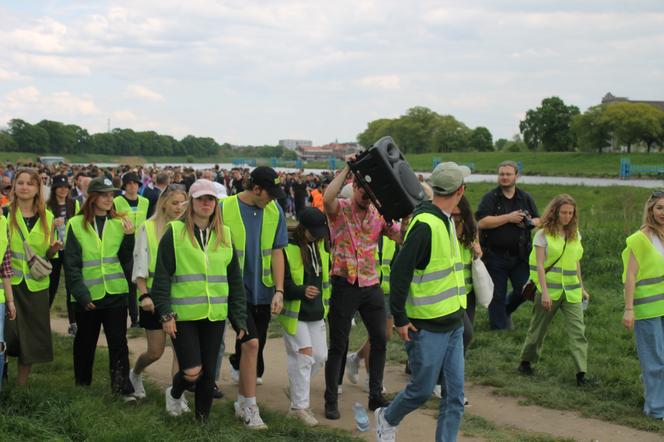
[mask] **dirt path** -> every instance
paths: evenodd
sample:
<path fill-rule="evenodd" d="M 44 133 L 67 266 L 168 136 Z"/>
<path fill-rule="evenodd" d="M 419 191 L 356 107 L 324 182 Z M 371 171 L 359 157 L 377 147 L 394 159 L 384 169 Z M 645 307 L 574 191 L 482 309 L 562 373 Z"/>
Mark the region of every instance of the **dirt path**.
<path fill-rule="evenodd" d="M 482 417 L 500 427 L 513 427 L 527 432 L 548 434 L 553 436 L 581 441 L 595 441 L 662 442 L 661 435 L 637 430 L 596 419 L 583 418 L 576 413 L 548 409 L 536 406 L 523 406 L 518 403 L 519 399 L 494 395 L 491 388 L 467 383 L 465 389 L 472 406 L 466 408 L 466 413 Z M 257 396 L 259 403 L 274 411 L 287 412 L 289 404 L 282 389 L 288 385 L 286 357 L 282 338 L 268 340 L 264 355 L 267 369 L 264 378 L 264 385 L 258 387 Z M 356 430 L 351 407 L 356 400 L 366 406 L 367 394 L 362 392 L 363 372 L 358 385 L 344 384 L 339 404 L 342 417 L 337 422 L 324 419 L 323 404 L 324 378 L 320 372 L 312 382 L 311 405 L 315 414 L 323 425 L 351 430 L 353 434 L 374 441 L 373 418 L 370 414 L 373 429 L 363 434 Z M 418 441 L 429 441 L 435 439 L 435 410 L 417 410 L 406 417 L 399 427 L 398 434 L 401 440 Z M 145 371 L 156 384 L 163 386 L 170 384 L 171 348 L 167 347 L 165 355 Z M 384 382 L 389 392 L 396 391 L 404 386 L 407 380 L 400 366 L 386 366 Z M 237 386 L 231 385 L 229 363 L 224 360 L 220 385 L 228 398 L 236 398 Z M 129 348 L 132 360 L 146 349 L 146 340 L 142 337 L 129 339 Z M 64 318 L 52 318 L 53 331 L 64 334 L 68 325 Z M 234 344 L 234 333 L 226 333 L 225 339 L 227 352 Z M 483 440 L 459 436 L 459 442 Z"/>

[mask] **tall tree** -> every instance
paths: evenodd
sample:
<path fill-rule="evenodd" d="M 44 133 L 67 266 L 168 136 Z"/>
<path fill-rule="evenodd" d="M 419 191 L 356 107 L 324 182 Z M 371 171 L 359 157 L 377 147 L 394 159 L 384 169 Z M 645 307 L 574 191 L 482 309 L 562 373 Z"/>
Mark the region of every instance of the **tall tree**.
<path fill-rule="evenodd" d="M 592 151 L 597 150 L 598 153 L 602 153 L 602 149 L 610 145 L 611 139 L 611 128 L 603 116 L 606 106 L 604 105 L 599 105 L 588 108 L 583 114 L 576 115 L 572 120 L 572 129 L 577 139 L 579 149 L 585 151 Z"/>
<path fill-rule="evenodd" d="M 525 142 L 528 147 L 533 150 L 560 151 L 570 151 L 575 149 L 576 145 L 576 141 L 571 128 L 572 118 L 580 113 L 578 107 L 572 105 L 568 106 L 558 97 L 554 97 L 556 96 L 543 99 L 540 107 L 533 109 L 527 111 L 525 119 L 521 121 L 519 126 Z"/>
<path fill-rule="evenodd" d="M 469 145 L 471 150 L 478 151 L 493 151 L 493 139 L 491 134 L 489 130 L 485 127 L 481 127 L 477 127 L 471 131 L 469 139 Z"/>
<path fill-rule="evenodd" d="M 39 126 L 28 123 L 20 119 L 12 119 L 9 123 L 9 132 L 17 144 L 18 149 L 38 153 L 43 153 L 48 151 L 49 143 L 49 135 L 47 131 Z"/>
<path fill-rule="evenodd" d="M 630 153 L 633 145 L 640 142 L 648 143 L 658 139 L 662 134 L 663 128 L 662 124 L 664 112 L 657 108 L 651 105 L 643 103 L 617 102 L 608 105 L 602 115 L 603 120 L 611 130 L 616 142 L 627 147 L 627 152 Z"/>

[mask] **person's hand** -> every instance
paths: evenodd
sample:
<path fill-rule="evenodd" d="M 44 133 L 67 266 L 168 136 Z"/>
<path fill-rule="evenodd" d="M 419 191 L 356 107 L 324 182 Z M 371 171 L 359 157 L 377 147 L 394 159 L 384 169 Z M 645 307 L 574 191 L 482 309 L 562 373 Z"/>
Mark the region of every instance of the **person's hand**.
<path fill-rule="evenodd" d="M 6 310 L 7 318 L 10 320 L 14 320 L 16 317 L 16 310 L 15 305 L 13 300 L 9 301 L 6 301 Z"/>
<path fill-rule="evenodd" d="M 317 287 L 313 286 L 306 286 L 304 296 L 309 299 L 313 299 L 317 297 L 320 293 L 319 289 Z"/>
<path fill-rule="evenodd" d="M 344 157 L 344 161 L 347 163 L 355 161 L 357 154 L 351 154 L 349 155 L 345 155 Z"/>
<path fill-rule="evenodd" d="M 162 323 L 162 328 L 164 332 L 172 338 L 175 339 L 177 331 L 176 322 L 174 318 L 172 318 L 167 321 Z"/>
<path fill-rule="evenodd" d="M 247 333 L 244 329 L 240 329 L 237 334 L 236 340 L 240 341 L 241 340 L 245 337 Z"/>
<path fill-rule="evenodd" d="M 90 302 L 84 306 L 84 309 L 87 311 L 92 311 L 96 309 L 96 305 L 92 302 Z"/>
<path fill-rule="evenodd" d="M 582 292 L 582 297 L 584 300 L 589 301 L 590 297 L 590 294 L 586 291 L 585 287 Z"/>
<path fill-rule="evenodd" d="M 483 255 L 483 253 L 480 244 L 477 242 L 472 242 L 471 245 L 474 259 L 481 259 Z"/>
<path fill-rule="evenodd" d="M 140 303 L 140 308 L 148 312 L 153 313 L 155 308 L 154 305 L 153 301 L 151 297 L 147 296 L 148 297 L 143 298 Z"/>
<path fill-rule="evenodd" d="M 628 330 L 631 331 L 633 330 L 634 322 L 634 314 L 633 309 L 629 309 L 624 311 L 622 322 L 623 326 Z"/>
<path fill-rule="evenodd" d="M 277 291 L 273 296 L 271 304 L 271 308 L 272 314 L 276 315 L 280 314 L 283 308 L 283 295 L 281 291 Z"/>
<path fill-rule="evenodd" d="M 51 244 L 48 251 L 47 252 L 47 257 L 51 257 L 55 255 L 58 251 L 60 251 L 64 249 L 64 245 L 63 241 L 59 240 L 57 240 Z"/>
<path fill-rule="evenodd" d="M 541 303 L 543 307 L 546 311 L 550 311 L 550 310 L 552 306 L 552 301 L 548 293 L 543 293 L 541 297 Z"/>
<path fill-rule="evenodd" d="M 133 223 L 127 218 L 122 218 L 122 222 L 123 228 L 125 234 L 131 234 L 135 231 Z"/>
<path fill-rule="evenodd" d="M 516 210 L 518 211 L 509 212 L 511 213 L 507 214 L 508 218 L 508 222 L 511 223 L 518 224 L 522 222 L 525 217 L 526 216 L 524 212 L 520 210 Z"/>
<path fill-rule="evenodd" d="M 62 217 L 58 217 L 53 220 L 53 224 L 57 227 L 60 227 L 64 225 L 64 218 Z"/>
<path fill-rule="evenodd" d="M 399 327 L 395 327 L 398 334 L 402 340 L 402 341 L 406 342 L 410 342 L 410 338 L 408 332 L 412 330 L 413 332 L 417 332 L 418 331 L 409 321 L 409 323 L 403 326 Z"/>

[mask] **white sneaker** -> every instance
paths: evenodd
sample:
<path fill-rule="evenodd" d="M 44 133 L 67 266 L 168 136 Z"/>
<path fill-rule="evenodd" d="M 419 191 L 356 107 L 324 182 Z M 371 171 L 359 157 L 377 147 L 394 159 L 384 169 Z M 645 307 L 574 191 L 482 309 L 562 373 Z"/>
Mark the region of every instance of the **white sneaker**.
<path fill-rule="evenodd" d="M 180 403 L 180 399 L 176 399 L 171 396 L 172 387 L 168 387 L 165 391 L 165 404 L 167 413 L 171 416 L 176 417 L 181 415 L 183 411 Z"/>
<path fill-rule="evenodd" d="M 261 377 L 257 377 L 256 382 L 257 385 L 263 385 L 263 378 Z"/>
<path fill-rule="evenodd" d="M 238 370 L 235 370 L 231 365 L 231 378 L 232 382 L 234 385 L 238 385 L 239 383 L 239 379 L 240 375 Z"/>
<path fill-rule="evenodd" d="M 441 397 L 442 399 L 442 390 L 441 385 L 435 385 L 432 394 L 432 396 L 440 399 Z"/>
<path fill-rule="evenodd" d="M 375 417 L 376 439 L 377 442 L 391 442 L 396 441 L 396 427 L 390 425 L 385 419 L 384 415 L 386 408 L 382 407 L 377 409 L 376 409 L 374 413 Z"/>
<path fill-rule="evenodd" d="M 318 420 L 314 416 L 312 411 L 308 409 L 290 409 L 287 415 L 297 419 L 303 422 L 306 426 L 311 427 L 317 426 L 319 424 Z"/>
<path fill-rule="evenodd" d="M 337 391 L 338 395 L 341 395 L 343 393 L 343 389 L 341 385 L 339 385 Z"/>
<path fill-rule="evenodd" d="M 234 403 L 234 407 L 235 415 L 236 417 L 241 419 L 244 420 L 244 416 L 243 409 L 240 405 L 239 400 L 236 400 Z"/>
<path fill-rule="evenodd" d="M 190 407 L 188 406 L 188 402 L 186 398 L 184 392 L 179 400 L 179 405 L 182 412 L 183 413 L 190 413 L 191 411 Z"/>
<path fill-rule="evenodd" d="M 267 429 L 267 425 L 263 421 L 259 413 L 258 405 L 253 404 L 243 409 L 243 418 L 245 425 L 248 429 L 257 430 L 262 430 Z"/>
<path fill-rule="evenodd" d="M 133 404 L 137 402 L 137 398 L 132 395 L 122 395 L 122 397 L 123 403 L 128 404 Z"/>
<path fill-rule="evenodd" d="M 346 372 L 348 380 L 353 384 L 357 384 L 359 379 L 359 358 L 357 353 L 348 353 L 346 363 Z"/>
<path fill-rule="evenodd" d="M 464 406 L 470 406 L 468 399 L 464 396 Z"/>
<path fill-rule="evenodd" d="M 145 389 L 143 384 L 142 375 L 136 375 L 132 368 L 129 373 L 129 379 L 131 384 L 134 389 L 133 396 L 138 399 L 145 399 L 146 395 Z"/>
<path fill-rule="evenodd" d="M 368 376 L 365 380 L 363 387 L 363 391 L 367 393 L 371 392 L 370 391 L 369 383 L 369 379 Z M 381 392 L 384 396 L 387 392 L 386 388 L 383 384 Z"/>

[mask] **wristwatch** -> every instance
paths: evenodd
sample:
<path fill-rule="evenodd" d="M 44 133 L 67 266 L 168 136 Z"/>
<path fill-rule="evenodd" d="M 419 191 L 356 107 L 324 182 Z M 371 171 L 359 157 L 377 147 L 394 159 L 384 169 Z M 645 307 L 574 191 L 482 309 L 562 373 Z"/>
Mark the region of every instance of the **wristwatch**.
<path fill-rule="evenodd" d="M 160 322 L 163 323 L 170 321 L 172 319 L 177 320 L 177 313 L 173 312 L 172 312 L 165 314 L 160 317 Z"/>

